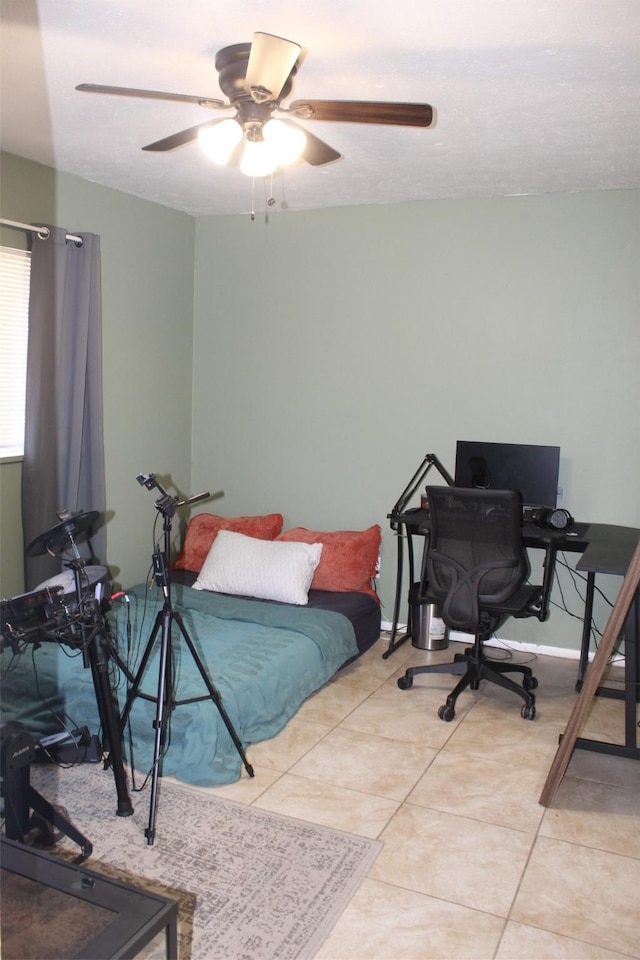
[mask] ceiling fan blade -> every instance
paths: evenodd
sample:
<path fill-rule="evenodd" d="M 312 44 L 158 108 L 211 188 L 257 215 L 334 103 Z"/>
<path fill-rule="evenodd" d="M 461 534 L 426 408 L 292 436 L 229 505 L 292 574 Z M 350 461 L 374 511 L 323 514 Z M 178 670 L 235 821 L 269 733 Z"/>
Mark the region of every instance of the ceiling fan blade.
<path fill-rule="evenodd" d="M 287 109 L 299 119 L 334 121 L 357 123 L 384 124 L 425 127 L 430 126 L 433 118 L 433 109 L 429 104 L 357 101 L 313 100 L 296 100 Z"/>
<path fill-rule="evenodd" d="M 253 36 L 244 85 L 245 89 L 257 103 L 277 100 L 302 50 L 299 44 L 267 33 L 257 32 Z"/>
<path fill-rule="evenodd" d="M 305 146 L 301 154 L 301 158 L 311 165 L 316 166 L 324 165 L 342 158 L 341 154 L 325 142 L 295 122 L 287 118 L 286 123 L 289 125 L 303 130 L 306 139 Z"/>
<path fill-rule="evenodd" d="M 194 126 L 142 147 L 143 151 L 156 152 L 160 152 L 169 151 L 186 144 L 196 139 L 200 130 L 223 122 L 221 118 L 220 120 L 211 120 Z"/>
<path fill-rule="evenodd" d="M 87 92 L 139 98 L 173 101 L 188 102 L 215 109 L 225 108 L 231 106 L 220 100 L 192 95 L 172 93 L 150 90 L 86 83 L 78 85 L 75 89 L 82 92 Z"/>

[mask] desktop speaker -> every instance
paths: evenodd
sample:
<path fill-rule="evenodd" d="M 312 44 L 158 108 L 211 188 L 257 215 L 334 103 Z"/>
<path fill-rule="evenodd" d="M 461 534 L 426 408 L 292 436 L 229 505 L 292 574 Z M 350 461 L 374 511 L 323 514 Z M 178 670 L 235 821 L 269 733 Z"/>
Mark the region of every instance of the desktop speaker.
<path fill-rule="evenodd" d="M 531 521 L 534 525 L 541 528 L 562 529 L 569 527 L 574 523 L 574 519 L 568 510 L 560 508 L 540 508 L 532 512 Z"/>

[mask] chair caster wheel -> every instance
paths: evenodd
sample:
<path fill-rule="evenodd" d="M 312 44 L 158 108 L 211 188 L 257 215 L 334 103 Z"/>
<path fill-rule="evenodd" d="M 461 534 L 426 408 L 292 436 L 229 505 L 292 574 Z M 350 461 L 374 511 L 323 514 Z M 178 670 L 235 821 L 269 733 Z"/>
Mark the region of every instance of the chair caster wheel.
<path fill-rule="evenodd" d="M 455 711 L 454 707 L 447 704 L 443 704 L 438 710 L 438 717 L 442 720 L 448 722 L 452 721 L 455 716 Z"/>
<path fill-rule="evenodd" d="M 534 720 L 536 715 L 536 709 L 535 705 L 531 704 L 525 704 L 521 710 L 521 715 L 523 719 Z"/>
<path fill-rule="evenodd" d="M 536 676 L 529 676 L 525 675 L 523 678 L 522 685 L 526 691 L 530 691 L 536 689 L 538 686 L 538 682 Z"/>
<path fill-rule="evenodd" d="M 407 690 L 411 688 L 413 684 L 413 677 L 404 675 L 406 676 L 399 677 L 397 683 L 398 687 L 403 690 Z"/>

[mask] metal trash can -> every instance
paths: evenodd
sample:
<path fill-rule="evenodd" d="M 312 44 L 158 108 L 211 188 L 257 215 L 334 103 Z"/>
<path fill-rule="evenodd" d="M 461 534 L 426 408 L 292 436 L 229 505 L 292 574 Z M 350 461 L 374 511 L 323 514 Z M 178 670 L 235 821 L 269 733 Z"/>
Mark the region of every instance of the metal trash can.
<path fill-rule="evenodd" d="M 411 603 L 411 621 L 412 643 L 416 648 L 432 651 L 447 649 L 449 641 L 449 631 L 441 615 L 441 611 L 435 604 L 421 603 L 417 600 L 419 585 L 416 584 L 412 592 Z"/>

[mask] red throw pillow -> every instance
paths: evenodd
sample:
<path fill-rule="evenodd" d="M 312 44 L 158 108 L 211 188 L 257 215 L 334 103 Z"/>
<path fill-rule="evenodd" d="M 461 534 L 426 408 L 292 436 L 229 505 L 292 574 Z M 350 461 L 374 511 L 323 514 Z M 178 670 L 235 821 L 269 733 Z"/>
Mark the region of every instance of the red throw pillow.
<path fill-rule="evenodd" d="M 283 528 L 283 516 L 279 514 L 233 518 L 229 518 L 205 513 L 197 515 L 190 520 L 186 530 L 183 548 L 179 557 L 174 564 L 174 569 L 184 569 L 199 572 L 219 531 L 226 530 L 263 540 L 274 540 Z"/>
<path fill-rule="evenodd" d="M 371 585 L 372 579 L 375 575 L 381 540 L 381 527 L 376 524 L 363 531 L 346 531 L 324 532 L 312 531 L 301 527 L 290 529 L 276 538 L 278 540 L 311 543 L 319 542 L 323 544 L 322 554 L 311 585 L 313 589 L 341 592 L 358 591 L 378 598 Z"/>

